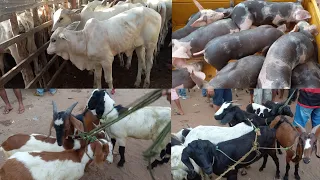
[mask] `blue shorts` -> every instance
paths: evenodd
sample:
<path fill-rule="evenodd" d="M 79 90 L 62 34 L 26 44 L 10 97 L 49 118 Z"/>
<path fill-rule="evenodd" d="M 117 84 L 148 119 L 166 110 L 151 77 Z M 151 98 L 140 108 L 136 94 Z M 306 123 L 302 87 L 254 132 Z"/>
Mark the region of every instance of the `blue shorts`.
<path fill-rule="evenodd" d="M 302 127 L 305 127 L 307 122 L 311 117 L 312 127 L 314 127 L 320 124 L 320 108 L 306 108 L 302 106 L 300 106 L 297 102 L 295 116 L 294 115 L 294 120 L 293 124 L 296 126 L 297 124 L 295 123 L 299 123 Z"/>
<path fill-rule="evenodd" d="M 232 101 L 232 93 L 231 89 L 214 89 L 214 93 L 213 102 L 214 105 L 220 106 L 226 101 Z"/>

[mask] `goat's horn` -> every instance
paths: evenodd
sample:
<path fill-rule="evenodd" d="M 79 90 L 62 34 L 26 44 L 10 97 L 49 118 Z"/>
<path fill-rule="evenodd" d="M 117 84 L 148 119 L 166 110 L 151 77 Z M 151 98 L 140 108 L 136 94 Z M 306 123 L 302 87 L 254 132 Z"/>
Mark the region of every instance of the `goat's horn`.
<path fill-rule="evenodd" d="M 71 113 L 74 108 L 78 103 L 79 102 L 77 102 L 73 104 L 65 111 L 66 113 L 67 114 L 71 114 Z"/>
<path fill-rule="evenodd" d="M 53 114 L 56 114 L 57 112 L 57 106 L 55 102 L 53 101 L 52 100 L 53 110 Z"/>
<path fill-rule="evenodd" d="M 317 130 L 320 126 L 320 124 L 318 125 L 313 128 L 312 127 L 311 133 L 315 134 Z"/>
<path fill-rule="evenodd" d="M 298 126 L 302 131 L 302 132 L 306 132 L 305 128 L 300 125 L 300 124 L 296 122 L 296 123 Z"/>
<path fill-rule="evenodd" d="M 55 120 L 52 120 L 50 124 L 48 135 L 47 137 L 51 136 L 51 132 L 53 125 L 53 121 Z"/>

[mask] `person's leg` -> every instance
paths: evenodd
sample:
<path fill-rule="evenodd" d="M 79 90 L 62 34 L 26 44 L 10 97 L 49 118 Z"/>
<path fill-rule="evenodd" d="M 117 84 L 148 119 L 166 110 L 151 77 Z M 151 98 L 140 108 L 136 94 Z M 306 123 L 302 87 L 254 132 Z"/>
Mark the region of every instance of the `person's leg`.
<path fill-rule="evenodd" d="M 40 88 L 39 88 L 37 89 L 36 90 L 36 91 L 34 95 L 39 96 L 43 96 L 44 94 L 44 89 Z"/>
<path fill-rule="evenodd" d="M 7 114 L 13 109 L 8 99 L 5 89 L 0 89 L 0 95 L 4 102 L 6 106 L 3 112 L 3 114 Z"/>
<path fill-rule="evenodd" d="M 202 89 L 202 96 L 205 97 L 207 96 L 207 90 L 206 89 Z"/>
<path fill-rule="evenodd" d="M 320 124 L 320 108 L 317 108 L 312 111 L 311 116 L 312 128 Z"/>
<path fill-rule="evenodd" d="M 184 113 L 181 106 L 179 99 L 179 97 L 175 89 L 171 89 L 171 100 L 174 101 L 178 109 L 179 113 L 177 114 L 184 115 Z"/>
<path fill-rule="evenodd" d="M 223 104 L 223 97 L 224 89 L 214 89 L 213 104 L 214 111 L 217 112 L 222 104 Z"/>
<path fill-rule="evenodd" d="M 182 89 L 178 89 L 180 90 L 180 94 L 182 98 L 182 99 L 186 99 L 187 97 L 186 93 L 186 89 L 184 88 Z"/>
<path fill-rule="evenodd" d="M 226 101 L 232 101 L 232 90 L 230 89 L 224 89 L 223 96 L 224 103 Z"/>
<path fill-rule="evenodd" d="M 296 110 L 293 123 L 294 126 L 297 126 L 297 123 L 303 127 L 305 128 L 306 124 L 310 118 L 311 116 L 311 112 L 312 114 L 313 109 L 309 108 L 305 108 L 301 106 L 297 103 L 296 108 Z"/>
<path fill-rule="evenodd" d="M 174 101 L 177 107 L 180 112 L 179 113 L 180 115 L 184 115 L 184 113 L 181 106 L 180 101 L 181 100 L 178 99 L 174 100 Z"/>
<path fill-rule="evenodd" d="M 24 112 L 25 110 L 22 99 L 22 94 L 20 89 L 13 89 L 14 92 L 18 100 L 19 106 L 18 113 L 20 114 Z"/>

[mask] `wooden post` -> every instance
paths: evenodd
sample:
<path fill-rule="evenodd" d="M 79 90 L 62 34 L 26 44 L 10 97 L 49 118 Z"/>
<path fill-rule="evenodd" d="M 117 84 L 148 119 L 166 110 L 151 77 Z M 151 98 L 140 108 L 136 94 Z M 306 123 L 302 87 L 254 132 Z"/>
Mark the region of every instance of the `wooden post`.
<path fill-rule="evenodd" d="M 77 5 L 77 0 L 71 0 L 71 8 L 74 9 L 78 8 Z"/>

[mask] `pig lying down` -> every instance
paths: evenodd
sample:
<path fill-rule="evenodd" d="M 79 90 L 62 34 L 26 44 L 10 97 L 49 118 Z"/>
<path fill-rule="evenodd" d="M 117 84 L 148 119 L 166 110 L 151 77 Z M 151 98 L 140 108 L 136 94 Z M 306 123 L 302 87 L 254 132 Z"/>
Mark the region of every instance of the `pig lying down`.
<path fill-rule="evenodd" d="M 303 64 L 301 64 L 294 68 L 292 73 L 291 82 L 291 88 L 296 88 L 298 89 L 307 87 L 310 88 L 319 88 L 320 86 L 320 68 L 319 64 L 315 61 L 311 60 Z"/>
<path fill-rule="evenodd" d="M 304 10 L 300 2 L 295 3 L 291 2 L 276 2 L 254 1 L 244 1 L 244 2 L 237 4 L 234 8 L 231 14 L 231 18 L 234 22 L 241 30 L 245 30 L 249 29 L 252 25 L 256 26 L 265 25 L 275 25 L 279 26 L 283 24 L 293 22 L 297 22 L 311 18 L 309 11 Z M 199 9 L 201 15 L 199 19 L 194 22 L 198 22 L 194 27 L 199 27 L 204 26 L 219 20 L 218 12 L 211 10 Z M 197 2 L 199 6 L 201 5 Z"/>
<path fill-rule="evenodd" d="M 196 85 L 192 78 L 190 76 L 189 68 L 185 67 L 183 68 L 172 70 L 172 86 L 173 88 L 177 87 L 186 88 L 192 88 Z M 201 80 L 206 76 L 201 72 L 203 67 L 204 62 L 202 61 L 199 62 L 196 62 L 192 64 L 189 64 L 193 70 L 199 74 L 203 74 L 202 76 L 200 75 L 199 76 Z"/>
<path fill-rule="evenodd" d="M 291 79 L 292 71 L 297 65 L 302 64 L 308 61 L 314 55 L 315 51 L 314 42 L 313 44 L 314 38 L 312 34 L 317 34 L 316 26 L 304 25 L 306 23 L 302 22 L 297 24 L 293 30 L 289 33 L 281 37 L 275 42 L 271 46 L 266 56 L 266 58 L 259 75 L 258 82 L 258 88 L 269 89 L 287 89 L 291 87 Z M 301 27 L 303 23 L 304 27 Z"/>
<path fill-rule="evenodd" d="M 223 19 L 208 25 L 204 27 L 202 27 L 192 32 L 192 33 L 185 37 L 179 40 L 175 40 L 175 39 L 172 40 L 173 44 L 173 52 L 177 51 L 177 50 L 182 53 L 185 53 L 190 57 L 191 54 L 203 50 L 208 42 L 213 39 L 220 36 L 240 31 L 237 27 L 230 18 L 228 19 Z M 175 57 L 180 57 L 183 55 L 178 55 Z"/>
<path fill-rule="evenodd" d="M 210 64 L 220 71 L 224 67 L 226 66 L 229 60 L 234 59 L 238 59 L 246 56 L 255 54 L 256 52 L 265 51 L 280 37 L 284 34 L 285 30 L 285 25 L 275 28 L 270 25 L 263 25 L 256 28 L 239 32 L 218 37 L 210 41 L 206 46 L 204 50 L 192 55 L 199 55 L 204 54 L 204 60 Z"/>

